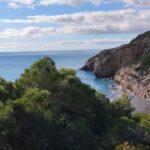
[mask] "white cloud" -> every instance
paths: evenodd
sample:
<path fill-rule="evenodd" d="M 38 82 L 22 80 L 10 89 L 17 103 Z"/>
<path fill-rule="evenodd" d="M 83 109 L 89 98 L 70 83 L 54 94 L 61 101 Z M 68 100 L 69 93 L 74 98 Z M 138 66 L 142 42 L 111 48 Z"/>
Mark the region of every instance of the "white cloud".
<path fill-rule="evenodd" d="M 36 1 L 34 0 L 9 0 L 7 1 L 12 2 L 24 5 L 30 5 L 34 3 Z"/>
<path fill-rule="evenodd" d="M 21 7 L 31 7 L 31 8 L 35 6 L 42 5 L 47 5 L 45 6 L 51 5 L 55 5 L 53 4 L 60 5 L 69 5 L 74 6 L 81 5 L 85 3 L 91 3 L 95 5 L 99 5 L 103 3 L 109 3 L 120 2 L 126 5 L 127 6 L 132 6 L 145 7 L 149 7 L 150 5 L 150 1 L 148 0 L 0 0 L 0 2 L 4 2 L 8 4 L 8 6 L 15 9 Z"/>
<path fill-rule="evenodd" d="M 91 3 L 95 5 L 98 5 L 104 3 L 109 3 L 115 1 L 113 0 L 41 0 L 40 3 L 42 5 L 51 5 L 55 4 L 60 5 L 70 5 L 74 6 L 81 5 L 85 3 Z"/>
<path fill-rule="evenodd" d="M 52 27 L 46 28 L 30 27 L 18 29 L 6 29 L 2 31 L 0 31 L 0 38 L 27 38 L 25 37 L 33 38 L 37 38 L 47 36 L 58 36 L 75 35 L 79 35 L 96 34 L 108 34 L 113 33 L 111 34 L 119 33 L 123 33 L 136 32 L 137 33 L 141 32 L 146 31 L 146 28 L 150 28 L 145 25 L 146 24 L 139 26 L 141 25 L 137 25 L 133 26 L 129 24 L 121 24 L 119 27 L 111 25 L 109 26 L 100 25 L 102 26 L 96 25 L 91 25 L 71 26 L 65 26 L 58 28 L 50 28 Z M 142 28 L 145 27 L 144 29 Z"/>
<path fill-rule="evenodd" d="M 102 48 L 109 48 L 113 45 L 115 44 L 116 46 L 125 43 L 129 42 L 128 41 L 124 39 L 118 39 L 112 38 L 114 39 L 108 38 L 102 38 L 98 39 L 83 40 L 75 41 L 71 40 L 65 41 L 55 41 L 41 42 L 24 42 L 20 41 L 12 42 L 2 42 L 0 46 L 0 52 L 3 51 L 3 52 L 5 51 L 10 52 L 23 50 L 21 51 L 38 51 L 55 50 L 72 50 L 83 49 L 87 49 L 92 47 L 93 49 L 97 49 L 101 47 Z"/>
<path fill-rule="evenodd" d="M 150 1 L 148 0 L 41 0 L 40 3 L 42 5 L 51 5 L 55 4 L 60 5 L 79 5 L 89 2 L 95 5 L 99 5 L 103 3 L 110 3 L 117 2 L 121 2 L 129 6 L 129 5 L 138 6 L 145 7 L 146 5 L 146 7 L 150 6 Z"/>
<path fill-rule="evenodd" d="M 40 3 L 42 5 L 50 5 L 54 4 L 61 5 L 67 4 L 68 5 L 80 5 L 84 3 L 86 1 L 84 0 L 41 0 Z"/>
<path fill-rule="evenodd" d="M 26 23 L 30 24 L 35 23 L 56 23 L 62 26 L 58 28 L 42 28 L 44 29 L 36 28 L 17 29 L 9 30 L 8 29 L 0 33 L 0 37 L 3 34 L 7 35 L 13 33 L 11 32 L 15 31 L 14 37 L 15 37 L 21 33 L 23 33 L 21 35 L 25 36 L 30 35 L 34 35 L 39 36 L 48 35 L 49 31 L 51 34 L 49 35 L 56 35 L 77 34 L 92 34 L 113 33 L 125 33 L 134 32 L 138 33 L 143 31 L 150 30 L 150 10 L 143 10 L 139 11 L 132 9 L 124 9 L 126 10 L 106 11 L 108 12 L 103 11 L 93 12 L 83 12 L 71 14 L 58 15 L 54 16 L 29 16 L 25 19 L 22 20 L 18 19 L 12 20 L 8 19 L 0 20 L 0 23 Z"/>
<path fill-rule="evenodd" d="M 123 0 L 124 3 L 128 6 L 132 6 L 145 7 L 150 7 L 150 0 Z"/>
<path fill-rule="evenodd" d="M 30 27 L 26 27 L 28 28 L 16 29 L 5 29 L 4 31 L 0 31 L 0 38 L 13 38 L 28 37 L 35 38 L 43 36 L 47 36 L 51 34 L 54 34 L 55 33 L 55 29 L 53 28 L 46 28 Z"/>
<path fill-rule="evenodd" d="M 103 38 L 101 39 L 93 39 L 89 40 L 75 41 L 58 41 L 57 43 L 60 45 L 76 45 L 74 44 L 79 45 L 84 45 L 88 46 L 88 45 L 103 44 L 110 44 L 114 43 L 112 44 L 117 43 L 127 43 L 127 40 L 121 39 L 113 39 L 107 38 Z"/>
<path fill-rule="evenodd" d="M 31 7 L 41 5 L 47 5 L 45 6 L 51 5 L 55 5 L 53 4 L 60 5 L 69 5 L 74 6 L 81 5 L 85 3 L 89 3 L 87 2 L 94 4 L 94 5 L 98 5 L 102 3 L 112 2 L 110 1 L 112 0 L 0 0 L 0 2 L 4 2 L 8 4 L 9 7 L 14 8 L 23 7 L 21 6 L 27 7 Z"/>
<path fill-rule="evenodd" d="M 16 9 L 20 7 L 31 7 L 31 8 L 37 4 L 38 4 L 38 0 L 0 0 L 0 2 L 7 3 L 10 8 Z"/>
<path fill-rule="evenodd" d="M 17 9 L 19 7 L 18 4 L 17 4 L 13 2 L 9 2 L 8 5 L 10 8 Z"/>

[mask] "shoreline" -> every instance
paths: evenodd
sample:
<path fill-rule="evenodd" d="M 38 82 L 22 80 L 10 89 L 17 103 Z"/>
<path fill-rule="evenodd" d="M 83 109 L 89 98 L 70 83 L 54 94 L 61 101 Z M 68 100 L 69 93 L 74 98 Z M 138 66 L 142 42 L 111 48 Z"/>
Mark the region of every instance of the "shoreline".
<path fill-rule="evenodd" d="M 133 112 L 139 112 L 143 113 L 150 114 L 150 99 L 144 99 L 141 97 L 137 96 L 132 92 L 127 90 L 123 90 L 122 86 L 117 84 L 118 83 L 114 83 L 119 87 L 117 90 L 113 90 L 109 91 L 113 94 L 107 95 L 106 95 L 110 100 L 111 102 L 116 100 L 124 94 L 127 94 L 129 98 L 129 102 L 130 100 L 132 107 L 136 110 Z"/>

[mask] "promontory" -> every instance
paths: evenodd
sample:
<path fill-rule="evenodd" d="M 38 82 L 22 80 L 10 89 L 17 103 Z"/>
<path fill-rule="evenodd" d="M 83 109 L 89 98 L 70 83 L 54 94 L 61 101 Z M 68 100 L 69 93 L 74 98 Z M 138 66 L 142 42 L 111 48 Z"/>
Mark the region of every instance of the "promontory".
<path fill-rule="evenodd" d="M 139 96 L 145 99 L 150 99 L 150 31 L 148 31 L 142 34 L 141 34 L 134 39 L 129 43 L 115 48 L 104 50 L 95 56 L 89 59 L 86 63 L 81 69 L 84 70 L 91 71 L 95 74 L 97 78 L 106 78 L 113 77 L 115 81 L 121 85 L 122 85 L 123 89 L 131 91 L 135 93 L 135 95 Z"/>

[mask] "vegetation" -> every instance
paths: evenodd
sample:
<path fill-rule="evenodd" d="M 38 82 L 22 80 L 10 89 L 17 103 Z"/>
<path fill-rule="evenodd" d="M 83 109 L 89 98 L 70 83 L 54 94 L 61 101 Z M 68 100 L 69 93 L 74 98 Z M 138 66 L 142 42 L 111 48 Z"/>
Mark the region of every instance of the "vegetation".
<path fill-rule="evenodd" d="M 150 37 L 150 31 L 148 31 L 144 33 L 139 35 L 134 39 L 129 43 L 132 44 L 133 44 L 139 41 L 144 39 L 146 37 Z"/>
<path fill-rule="evenodd" d="M 15 83 L 10 83 L 1 78 L 0 81 L 0 150 L 114 150 L 135 149 L 142 150 L 146 150 L 150 149 L 150 116 L 145 114 L 133 114 L 133 109 L 130 104 L 127 96 L 123 96 L 118 100 L 112 103 L 103 95 L 90 88 L 89 86 L 82 83 L 75 75 L 75 71 L 65 69 L 57 70 L 55 67 L 55 63 L 49 58 L 43 58 L 34 64 L 22 74 L 20 78 Z"/>
<path fill-rule="evenodd" d="M 150 68 L 150 53 L 146 54 L 141 57 L 141 67 L 145 69 L 146 69 Z"/>

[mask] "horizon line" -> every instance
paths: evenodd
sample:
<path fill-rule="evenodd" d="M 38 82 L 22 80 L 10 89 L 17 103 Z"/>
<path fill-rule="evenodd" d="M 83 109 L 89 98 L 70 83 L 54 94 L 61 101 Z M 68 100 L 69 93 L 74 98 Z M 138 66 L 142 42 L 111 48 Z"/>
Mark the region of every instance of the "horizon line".
<path fill-rule="evenodd" d="M 10 54 L 13 53 L 11 54 L 18 53 L 40 53 L 53 52 L 72 52 L 85 51 L 94 51 L 103 50 L 101 49 L 90 49 L 84 50 L 86 49 L 79 49 L 81 50 L 77 49 L 79 50 L 42 50 L 44 51 L 40 50 L 34 51 L 35 50 L 29 51 L 10 51 L 2 52 L 4 51 L 0 52 L 0 54 Z"/>

